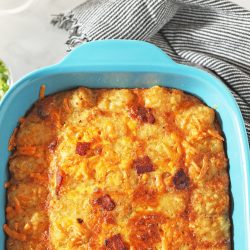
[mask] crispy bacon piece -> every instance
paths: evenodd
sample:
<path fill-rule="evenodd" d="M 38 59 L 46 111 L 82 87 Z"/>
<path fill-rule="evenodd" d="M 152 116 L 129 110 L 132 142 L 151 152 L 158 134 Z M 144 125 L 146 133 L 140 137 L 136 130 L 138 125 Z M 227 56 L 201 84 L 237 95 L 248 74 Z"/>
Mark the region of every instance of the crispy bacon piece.
<path fill-rule="evenodd" d="M 77 218 L 77 222 L 80 224 L 82 224 L 83 223 L 83 219 L 79 218 Z"/>
<path fill-rule="evenodd" d="M 151 124 L 155 123 L 155 118 L 153 114 L 152 115 L 152 110 L 144 107 L 142 106 L 132 106 L 130 109 L 130 116 L 133 118 L 145 123 L 149 123 Z"/>
<path fill-rule="evenodd" d="M 88 142 L 77 142 L 76 149 L 76 154 L 83 156 L 85 156 L 90 148 L 90 143 Z"/>
<path fill-rule="evenodd" d="M 65 180 L 66 175 L 65 174 L 62 170 L 58 170 L 56 176 L 56 195 L 59 195 L 60 193 L 61 188 Z"/>
<path fill-rule="evenodd" d="M 144 156 L 144 157 L 139 158 L 135 160 L 134 159 L 133 165 L 137 172 L 137 174 L 142 174 L 147 172 L 151 172 L 155 170 L 154 169 L 152 162 L 148 156 Z"/>
<path fill-rule="evenodd" d="M 106 195 L 104 195 L 98 198 L 94 201 L 94 204 L 96 204 L 100 206 L 104 209 L 108 211 L 110 211 L 114 210 L 114 209 L 116 206 L 115 202 L 112 199 L 107 193 Z"/>
<path fill-rule="evenodd" d="M 127 249 L 124 242 L 123 242 L 122 238 L 120 234 L 115 234 L 117 235 L 114 235 L 108 239 L 105 240 L 105 243 L 106 249 L 111 250 L 127 250 Z"/>
<path fill-rule="evenodd" d="M 179 169 L 181 170 L 178 170 L 175 174 L 173 178 L 173 182 L 176 188 L 176 189 L 181 190 L 188 188 L 189 186 L 190 179 L 189 178 L 186 174 L 183 169 Z"/>
<path fill-rule="evenodd" d="M 56 139 L 52 141 L 48 146 L 49 152 L 52 153 L 54 152 L 58 144 L 58 140 Z"/>

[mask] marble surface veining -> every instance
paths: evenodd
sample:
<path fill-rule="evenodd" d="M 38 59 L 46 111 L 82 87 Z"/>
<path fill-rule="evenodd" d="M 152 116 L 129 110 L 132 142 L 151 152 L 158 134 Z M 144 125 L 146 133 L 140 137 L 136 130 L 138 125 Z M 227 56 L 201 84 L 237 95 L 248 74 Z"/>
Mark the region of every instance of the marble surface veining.
<path fill-rule="evenodd" d="M 65 44 L 68 35 L 66 31 L 58 29 L 50 24 L 50 22 L 52 15 L 69 10 L 87 0 L 33 0 L 33 3 L 25 10 L 17 14 L 0 15 L 0 56 L 8 65 L 12 73 L 13 80 L 15 81 L 29 72 L 41 67 L 49 65 L 57 62 L 65 56 L 67 47 Z M 236 2 L 249 9 L 250 9 L 250 0 L 232 0 Z M 0 7 L 1 5 L 1 1 L 11 1 L 9 0 L 0 0 Z"/>
<path fill-rule="evenodd" d="M 15 81 L 29 72 L 41 67 L 56 63 L 63 58 L 66 53 L 67 46 L 65 44 L 68 35 L 66 31 L 58 29 L 50 24 L 50 22 L 52 15 L 69 10 L 79 4 L 83 2 L 83 0 L 33 0 L 33 3 L 25 10 L 16 14 L 8 14 L 0 15 L 0 57 L 4 60 L 11 70 L 13 80 Z M 8 1 L 6 0 L 0 0 L 1 1 Z"/>

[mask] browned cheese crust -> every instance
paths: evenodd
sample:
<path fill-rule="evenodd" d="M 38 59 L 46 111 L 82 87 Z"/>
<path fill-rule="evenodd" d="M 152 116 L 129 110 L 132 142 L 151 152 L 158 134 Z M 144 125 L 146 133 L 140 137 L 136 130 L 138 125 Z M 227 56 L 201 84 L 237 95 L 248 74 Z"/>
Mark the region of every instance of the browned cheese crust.
<path fill-rule="evenodd" d="M 82 88 L 53 95 L 38 101 L 24 119 L 20 120 L 20 125 L 10 140 L 10 148 L 13 152 L 9 160 L 10 180 L 6 185 L 8 192 L 8 201 L 6 209 L 7 224 L 3 225 L 8 237 L 6 250 L 40 250 L 44 249 L 59 250 L 129 250 L 146 250 L 150 249 L 169 250 L 230 249 L 230 232 L 227 158 L 224 153 L 223 139 L 213 110 L 196 98 L 181 91 L 156 86 L 148 89 L 106 89 L 94 90 Z"/>

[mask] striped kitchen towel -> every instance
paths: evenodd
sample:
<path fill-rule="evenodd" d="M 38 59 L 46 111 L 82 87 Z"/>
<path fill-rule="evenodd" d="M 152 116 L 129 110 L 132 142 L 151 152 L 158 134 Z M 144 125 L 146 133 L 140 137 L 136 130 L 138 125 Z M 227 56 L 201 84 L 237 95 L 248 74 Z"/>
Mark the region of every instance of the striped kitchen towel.
<path fill-rule="evenodd" d="M 250 140 L 250 12 L 226 0 L 89 0 L 68 13 L 55 16 L 52 23 L 69 31 L 69 38 L 67 42 L 70 49 L 80 43 L 100 39 L 137 39 L 150 41 L 162 49 L 176 61 L 183 64 L 191 63 L 209 70 L 218 76 L 231 90 L 241 109 L 245 122 L 249 138 Z"/>

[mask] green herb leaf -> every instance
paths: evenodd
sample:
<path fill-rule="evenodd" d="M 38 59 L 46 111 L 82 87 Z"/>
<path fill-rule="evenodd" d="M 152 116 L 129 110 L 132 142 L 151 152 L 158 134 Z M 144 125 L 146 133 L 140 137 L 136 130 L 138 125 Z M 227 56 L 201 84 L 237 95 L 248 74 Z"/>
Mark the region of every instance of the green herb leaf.
<path fill-rule="evenodd" d="M 8 70 L 3 62 L 0 59 L 0 100 L 5 93 L 6 93 L 9 88 L 8 83 L 9 78 L 9 74 Z"/>

